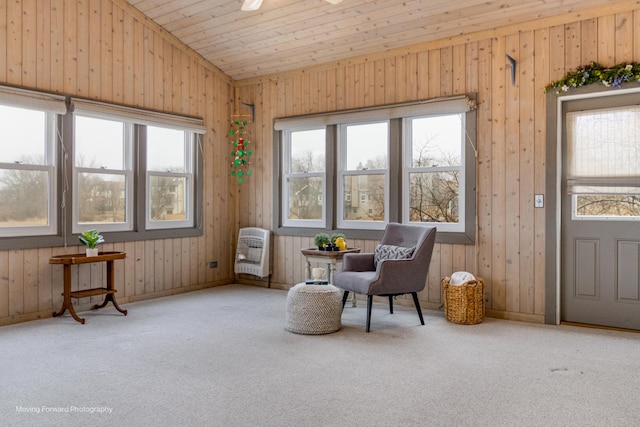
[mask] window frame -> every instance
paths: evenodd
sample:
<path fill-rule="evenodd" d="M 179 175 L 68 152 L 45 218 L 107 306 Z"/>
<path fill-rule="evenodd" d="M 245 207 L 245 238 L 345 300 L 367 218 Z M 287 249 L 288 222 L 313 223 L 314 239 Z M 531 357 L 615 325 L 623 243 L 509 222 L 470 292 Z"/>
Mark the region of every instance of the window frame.
<path fill-rule="evenodd" d="M 192 132 L 188 131 L 184 131 L 184 172 L 149 170 L 145 163 L 145 185 L 147 190 L 145 196 L 145 229 L 152 230 L 189 228 L 194 226 L 194 205 L 193 201 L 194 185 L 194 164 L 196 160 L 194 152 L 197 145 L 196 135 Z M 183 220 L 169 220 L 155 221 L 151 219 L 151 189 L 150 179 L 155 176 L 186 178 L 185 201 L 185 211 L 186 218 Z M 145 146 L 145 155 L 148 148 L 148 137 Z M 161 126 L 154 126 L 157 128 Z"/>
<path fill-rule="evenodd" d="M 101 224 L 96 224 L 108 243 L 174 238 L 197 237 L 203 235 L 203 197 L 204 165 L 202 139 L 206 130 L 203 119 L 177 115 L 107 103 L 0 86 L 0 99 L 3 104 L 21 107 L 20 102 L 26 98 L 24 108 L 32 108 L 44 105 L 46 110 L 55 113 L 55 141 L 51 155 L 55 160 L 53 164 L 53 195 L 56 200 L 51 209 L 52 218 L 51 223 L 55 225 L 56 230 L 54 234 L 21 235 L 0 237 L 0 250 L 25 249 L 78 245 L 77 233 L 73 232 L 75 197 L 73 193 L 74 183 L 74 114 L 94 115 L 99 118 L 109 116 L 132 124 L 133 141 L 131 159 L 134 166 L 131 191 L 133 195 L 131 222 L 131 230 L 115 231 L 108 230 Z M 192 154 L 191 158 L 193 178 L 191 196 L 192 216 L 190 225 L 186 227 L 151 229 L 147 228 L 145 223 L 147 186 L 145 177 L 146 165 L 146 134 L 143 130 L 146 125 L 174 128 L 192 133 Z"/>
<path fill-rule="evenodd" d="M 282 172 L 282 183 L 281 212 L 283 212 L 282 222 L 285 227 L 296 227 L 322 229 L 326 227 L 327 223 L 327 218 L 326 209 L 322 209 L 322 216 L 320 220 L 300 219 L 292 219 L 283 214 L 289 210 L 290 190 L 290 186 L 285 184 L 288 180 L 298 178 L 322 178 L 322 195 L 326 195 L 327 189 L 327 169 L 325 165 L 325 171 L 299 172 L 291 172 L 292 138 L 292 134 L 296 132 L 302 132 L 322 129 L 322 127 L 316 126 L 309 127 L 292 128 L 283 132 L 282 164 L 287 166 L 286 170 Z M 327 132 L 325 129 L 325 163 L 327 158 Z M 321 199 L 326 201 L 326 196 Z"/>
<path fill-rule="evenodd" d="M 338 229 L 379 230 L 383 230 L 389 218 L 389 162 L 390 140 L 390 131 L 391 127 L 390 120 L 375 120 L 349 123 L 345 123 L 338 125 L 338 165 L 336 173 L 338 186 L 336 203 L 337 207 L 336 218 L 336 225 Z M 348 142 L 347 135 L 347 128 L 350 126 L 363 126 L 381 123 L 386 123 L 387 127 L 386 153 L 386 168 L 382 169 L 349 169 L 347 165 L 348 158 L 347 147 Z M 384 175 L 384 220 L 380 221 L 352 220 L 345 219 L 346 210 L 345 203 L 346 196 L 345 179 L 348 177 L 369 176 L 368 175 Z M 360 191 L 358 193 L 359 204 L 365 204 L 372 200 L 370 190 Z"/>
<path fill-rule="evenodd" d="M 66 98 L 61 95 L 47 93 L 0 85 L 0 103 L 4 106 L 38 111 L 45 113 L 45 157 L 43 165 L 20 165 L 5 163 L 3 169 L 24 170 L 42 170 L 47 172 L 49 176 L 48 183 L 49 199 L 48 208 L 48 225 L 31 227 L 15 227 L 7 228 L 0 238 L 0 250 L 16 248 L 16 243 L 25 244 L 29 247 L 39 247 L 41 241 L 58 241 L 57 236 L 60 232 L 60 217 L 57 207 L 60 203 L 60 196 L 57 190 L 59 183 L 59 155 L 58 144 L 60 140 L 61 118 L 66 112 Z"/>
<path fill-rule="evenodd" d="M 72 181 L 72 233 L 77 234 L 90 229 L 99 229 L 102 233 L 133 231 L 134 191 L 135 160 L 133 155 L 134 151 L 134 125 L 118 118 L 82 112 L 72 114 L 73 128 L 71 132 L 74 136 L 72 147 L 68 150 L 72 153 L 71 159 L 73 174 Z M 78 116 L 95 119 L 115 121 L 123 124 L 123 168 L 119 169 L 80 167 L 76 166 L 75 149 L 76 120 Z M 79 223 L 79 205 L 80 201 L 78 196 L 79 175 L 84 173 L 125 176 L 125 221 L 121 223 L 99 223 L 93 222 Z"/>
<path fill-rule="evenodd" d="M 406 185 L 403 181 L 404 133 L 403 119 L 407 117 L 453 113 L 464 113 L 464 155 L 465 181 L 464 205 L 465 209 L 464 229 L 460 231 L 438 231 L 437 242 L 457 244 L 474 245 L 476 240 L 476 179 L 477 156 L 476 141 L 476 110 L 475 93 L 456 96 L 424 100 L 406 103 L 289 117 L 275 119 L 273 132 L 274 162 L 273 166 L 274 188 L 273 232 L 277 235 L 304 236 L 311 237 L 320 232 L 341 232 L 353 239 L 380 239 L 384 229 L 339 228 L 338 224 L 339 202 L 340 196 L 338 171 L 339 151 L 338 137 L 340 124 L 389 120 L 388 189 L 388 217 L 385 222 L 402 222 L 404 208 L 402 200 L 402 192 Z M 326 126 L 327 132 L 325 210 L 328 216 L 326 226 L 322 228 L 297 227 L 284 224 L 282 220 L 282 195 L 284 134 L 289 129 L 307 126 Z M 435 223 L 419 223 L 427 226 Z"/>
<path fill-rule="evenodd" d="M 465 146 L 466 114 L 460 113 L 449 113 L 447 114 L 436 114 L 407 117 L 403 119 L 404 129 L 404 142 L 403 146 L 404 150 L 403 163 L 403 211 L 402 222 L 410 224 L 418 224 L 432 226 L 436 226 L 439 232 L 455 232 L 459 233 L 465 231 L 466 207 L 466 194 L 467 190 L 466 177 L 468 173 L 466 160 L 468 151 Z M 410 221 L 410 175 L 413 173 L 424 173 L 455 172 L 459 172 L 459 181 L 462 183 L 459 188 L 458 200 L 459 206 L 458 222 L 454 223 L 432 222 L 420 222 Z M 412 166 L 413 162 L 413 142 L 412 121 L 423 118 L 439 117 L 460 114 L 462 123 L 461 130 L 461 160 L 459 166 L 434 166 L 416 167 Z"/>

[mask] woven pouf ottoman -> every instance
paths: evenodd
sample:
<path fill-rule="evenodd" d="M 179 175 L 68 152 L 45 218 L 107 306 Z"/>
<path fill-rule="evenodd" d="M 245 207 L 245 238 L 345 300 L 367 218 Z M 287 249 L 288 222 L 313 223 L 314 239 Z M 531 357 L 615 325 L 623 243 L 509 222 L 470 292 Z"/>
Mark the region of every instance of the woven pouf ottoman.
<path fill-rule="evenodd" d="M 285 325 L 286 330 L 299 334 L 317 335 L 335 332 L 341 328 L 342 301 L 341 292 L 338 288 L 332 285 L 308 285 L 300 283 L 288 290 Z"/>

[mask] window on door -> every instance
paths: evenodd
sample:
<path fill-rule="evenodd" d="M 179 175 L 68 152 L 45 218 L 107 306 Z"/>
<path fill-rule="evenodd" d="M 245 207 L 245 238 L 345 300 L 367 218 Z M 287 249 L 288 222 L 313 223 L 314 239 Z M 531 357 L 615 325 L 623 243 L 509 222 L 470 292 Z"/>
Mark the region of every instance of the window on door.
<path fill-rule="evenodd" d="M 636 105 L 587 110 L 566 113 L 567 142 L 567 191 L 572 197 L 572 215 L 573 219 L 622 220 L 640 220 L 640 106 Z"/>

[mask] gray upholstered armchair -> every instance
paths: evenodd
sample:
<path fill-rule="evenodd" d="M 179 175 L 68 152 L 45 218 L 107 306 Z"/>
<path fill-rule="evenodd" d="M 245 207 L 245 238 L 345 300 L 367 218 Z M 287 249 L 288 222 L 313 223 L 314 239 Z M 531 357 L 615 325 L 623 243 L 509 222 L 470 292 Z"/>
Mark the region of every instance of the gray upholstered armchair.
<path fill-rule="evenodd" d="M 424 289 L 435 242 L 436 228 L 418 225 L 409 225 L 393 223 L 388 223 L 380 243 L 376 248 L 375 253 L 348 253 L 344 255 L 342 269 L 334 273 L 334 285 L 344 290 L 343 299 L 343 308 L 350 292 L 367 295 L 367 309 L 366 332 L 370 332 L 370 324 L 373 296 L 388 296 L 390 310 L 393 314 L 393 296 L 411 293 L 422 325 L 424 321 L 418 299 L 417 293 Z"/>

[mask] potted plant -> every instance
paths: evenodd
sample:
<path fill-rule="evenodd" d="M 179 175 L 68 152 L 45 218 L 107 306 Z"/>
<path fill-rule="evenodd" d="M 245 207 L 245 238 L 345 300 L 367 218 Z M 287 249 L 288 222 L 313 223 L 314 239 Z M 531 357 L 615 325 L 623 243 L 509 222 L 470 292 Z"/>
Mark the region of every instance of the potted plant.
<path fill-rule="evenodd" d="M 82 232 L 78 237 L 81 243 L 87 246 L 86 251 L 86 257 L 94 256 L 98 256 L 98 250 L 97 245 L 104 242 L 104 237 L 95 229 Z"/>
<path fill-rule="evenodd" d="M 331 243 L 331 241 L 329 235 L 325 233 L 319 233 L 315 235 L 314 239 L 314 243 L 316 247 L 320 250 L 325 250 L 325 247 Z"/>

